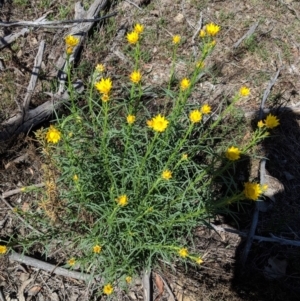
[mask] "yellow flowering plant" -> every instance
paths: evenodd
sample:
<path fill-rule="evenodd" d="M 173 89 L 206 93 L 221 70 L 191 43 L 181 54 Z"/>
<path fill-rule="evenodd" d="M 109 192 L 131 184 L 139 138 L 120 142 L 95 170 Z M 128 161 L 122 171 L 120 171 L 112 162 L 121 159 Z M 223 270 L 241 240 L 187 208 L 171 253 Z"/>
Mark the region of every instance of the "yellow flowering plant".
<path fill-rule="evenodd" d="M 212 43 L 221 27 L 207 24 L 204 36 L 199 39 L 200 54 L 192 63 L 190 72 L 178 79 L 172 70 L 177 60 L 178 40 L 169 41 L 173 52 L 169 85 L 159 96 L 164 100 L 171 100 L 170 106 L 154 106 L 152 98 L 149 103 L 145 100 L 142 85 L 145 80 L 141 74 L 146 74 L 141 63 L 140 35 L 145 31 L 141 24 L 136 24 L 133 31 L 127 34 L 124 44 L 134 61 L 134 67 L 125 73 L 125 89 L 120 89 L 115 77 L 106 75 L 104 65 L 98 63 L 88 80 L 86 94 L 82 98 L 87 102 L 82 106 L 76 105 L 77 96 L 72 87 L 72 75 L 70 63 L 67 70 L 70 101 L 70 115 L 57 116 L 56 124 L 35 133 L 45 160 L 45 187 L 33 210 L 23 215 L 38 229 L 43 229 L 43 233 L 31 233 L 23 242 L 13 237 L 10 243 L 27 244 L 33 241 L 43 242 L 45 249 L 56 246 L 64 249 L 66 267 L 73 268 L 79 267 L 81 271 L 93 272 L 93 276 L 103 278 L 101 292 L 108 296 L 112 295 L 119 280 L 128 283 L 144 269 L 156 266 L 159 261 L 171 262 L 175 260 L 188 261 L 196 265 L 206 263 L 194 246 L 192 230 L 234 202 L 259 200 L 266 188 L 255 182 L 240 183 L 244 190 L 238 188 L 231 171 L 244 157 L 252 155 L 252 150 L 257 143 L 267 137 L 267 130 L 279 125 L 279 119 L 271 114 L 263 119 L 247 141 L 237 138 L 232 143 L 223 138 L 228 134 L 223 125 L 229 116 L 235 119 L 231 114 L 239 100 L 247 94 L 247 90 L 237 90 L 230 101 L 217 108 L 206 100 L 190 101 L 190 97 L 198 83 L 206 58 L 213 49 Z M 69 39 L 65 43 L 73 48 L 76 41 Z M 6 242 L 0 248 L 2 254 L 7 252 Z M 234 123 L 231 128 L 239 128 Z"/>

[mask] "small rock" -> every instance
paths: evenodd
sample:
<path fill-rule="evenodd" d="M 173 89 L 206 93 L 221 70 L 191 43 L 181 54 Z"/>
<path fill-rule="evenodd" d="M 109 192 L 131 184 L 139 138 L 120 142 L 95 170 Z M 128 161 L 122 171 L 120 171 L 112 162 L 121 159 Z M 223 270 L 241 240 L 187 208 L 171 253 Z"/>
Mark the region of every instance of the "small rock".
<path fill-rule="evenodd" d="M 182 23 L 184 19 L 184 15 L 180 13 L 174 18 L 174 21 L 177 23 Z"/>

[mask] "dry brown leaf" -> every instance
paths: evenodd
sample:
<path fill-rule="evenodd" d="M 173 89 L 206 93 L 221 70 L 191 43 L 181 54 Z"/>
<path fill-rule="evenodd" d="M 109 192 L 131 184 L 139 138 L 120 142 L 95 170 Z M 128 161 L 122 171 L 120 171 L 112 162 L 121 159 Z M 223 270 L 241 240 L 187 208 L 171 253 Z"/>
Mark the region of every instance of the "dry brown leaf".
<path fill-rule="evenodd" d="M 27 291 L 29 292 L 27 292 L 29 296 L 34 296 L 40 292 L 42 288 L 41 286 L 37 285 L 36 285 L 32 287 Z"/>
<path fill-rule="evenodd" d="M 155 283 L 159 293 L 157 297 L 156 296 L 155 301 L 156 301 L 160 300 L 162 295 L 164 291 L 164 284 L 161 278 L 158 274 L 155 274 Z"/>

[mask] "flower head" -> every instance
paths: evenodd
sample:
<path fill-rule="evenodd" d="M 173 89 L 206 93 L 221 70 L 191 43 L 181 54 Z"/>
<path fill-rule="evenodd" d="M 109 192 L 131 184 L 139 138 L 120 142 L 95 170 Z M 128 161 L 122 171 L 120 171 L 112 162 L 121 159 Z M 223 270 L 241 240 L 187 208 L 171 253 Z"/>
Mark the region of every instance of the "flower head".
<path fill-rule="evenodd" d="M 128 33 L 126 37 L 127 37 L 127 39 L 128 43 L 134 45 L 138 42 L 139 38 L 139 34 L 135 31 Z"/>
<path fill-rule="evenodd" d="M 77 179 L 79 179 L 77 174 L 76 173 L 73 177 L 73 179 L 75 182 L 79 180 Z"/>
<path fill-rule="evenodd" d="M 211 112 L 211 108 L 208 104 L 204 104 L 201 109 L 201 112 L 204 114 L 210 114 Z"/>
<path fill-rule="evenodd" d="M 136 118 L 134 115 L 128 115 L 126 118 L 128 124 L 133 124 L 135 122 Z"/>
<path fill-rule="evenodd" d="M 193 110 L 192 112 L 191 110 L 189 117 L 191 122 L 194 123 L 199 123 L 201 121 L 202 117 L 202 113 L 198 110 Z"/>
<path fill-rule="evenodd" d="M 123 195 L 119 196 L 116 200 L 119 205 L 122 206 L 122 207 L 127 205 L 128 203 L 128 197 L 126 195 Z"/>
<path fill-rule="evenodd" d="M 174 45 L 175 45 L 179 44 L 181 40 L 181 36 L 180 35 L 176 35 L 174 36 L 173 36 L 172 40 Z"/>
<path fill-rule="evenodd" d="M 232 161 L 234 161 L 240 159 L 240 156 L 241 152 L 237 147 L 231 146 L 231 147 L 227 149 L 226 154 L 225 153 L 226 158 Z"/>
<path fill-rule="evenodd" d="M 189 255 L 187 248 L 181 248 L 178 252 L 180 257 L 185 258 Z"/>
<path fill-rule="evenodd" d="M 58 143 L 61 138 L 61 132 L 58 130 L 52 125 L 50 125 L 50 127 L 46 134 L 46 139 L 48 143 L 54 143 L 54 144 Z"/>
<path fill-rule="evenodd" d="M 93 252 L 97 254 L 99 254 L 101 252 L 102 248 L 100 245 L 97 245 L 93 246 Z"/>
<path fill-rule="evenodd" d="M 73 53 L 74 47 L 68 46 L 66 50 L 67 55 L 71 55 Z"/>
<path fill-rule="evenodd" d="M 242 86 L 239 91 L 239 95 L 243 97 L 245 97 L 249 95 L 250 93 L 250 89 L 245 86 Z"/>
<path fill-rule="evenodd" d="M 181 80 L 180 85 L 180 89 L 183 91 L 187 90 L 190 86 L 190 80 L 186 78 L 185 78 Z"/>
<path fill-rule="evenodd" d="M 95 87 L 100 93 L 108 95 L 110 92 L 112 88 L 112 82 L 110 78 L 101 78 L 101 80 L 100 81 L 95 83 Z"/>
<path fill-rule="evenodd" d="M 258 120 L 257 126 L 260 128 L 264 127 L 265 125 L 263 121 L 261 119 L 259 122 Z"/>
<path fill-rule="evenodd" d="M 75 258 L 70 258 L 67 262 L 70 266 L 74 266 L 76 262 Z"/>
<path fill-rule="evenodd" d="M 106 295 L 110 295 L 112 294 L 114 290 L 112 285 L 109 283 L 105 285 L 103 289 L 103 293 Z"/>
<path fill-rule="evenodd" d="M 206 33 L 211 36 L 216 36 L 220 30 L 220 26 L 217 25 L 213 23 L 210 23 L 206 25 Z"/>
<path fill-rule="evenodd" d="M 169 121 L 163 116 L 161 116 L 160 114 L 148 121 L 147 120 L 147 125 L 153 129 L 154 131 L 159 132 L 164 132 L 166 129 L 168 125 Z"/>
<path fill-rule="evenodd" d="M 182 160 L 187 160 L 188 158 L 188 154 L 187 155 L 186 153 L 182 154 L 182 158 L 181 156 Z"/>
<path fill-rule="evenodd" d="M 172 178 L 172 172 L 169 170 L 165 170 L 161 173 L 163 174 L 161 175 L 163 179 L 168 180 Z"/>
<path fill-rule="evenodd" d="M 102 64 L 97 64 L 95 70 L 100 73 L 101 73 L 105 71 L 105 66 Z"/>
<path fill-rule="evenodd" d="M 271 114 L 267 115 L 267 116 L 265 120 L 265 125 L 266 127 L 271 129 L 278 126 L 280 124 L 279 119 L 275 116 Z"/>
<path fill-rule="evenodd" d="M 103 94 L 101 97 L 102 102 L 104 102 L 105 103 L 109 101 L 109 99 L 110 99 L 108 94 Z"/>
<path fill-rule="evenodd" d="M 142 76 L 140 72 L 141 71 L 133 71 L 130 76 L 130 79 L 132 83 L 137 84 L 141 81 L 142 77 Z"/>
<path fill-rule="evenodd" d="M 134 27 L 134 32 L 139 33 L 137 34 L 141 34 L 144 30 L 144 26 L 141 24 L 137 23 Z"/>
<path fill-rule="evenodd" d="M 72 35 L 68 35 L 65 39 L 65 43 L 67 47 L 75 47 L 77 44 L 78 46 L 79 40 L 80 39 Z"/>
<path fill-rule="evenodd" d="M 244 191 L 243 191 L 246 197 L 247 198 L 256 201 L 259 197 L 262 192 L 263 192 L 260 185 L 261 184 L 248 182 L 244 184 Z"/>
<path fill-rule="evenodd" d="M 197 259 L 195 260 L 197 264 L 202 264 L 203 263 L 203 259 L 201 257 L 197 257 L 199 258 L 195 258 Z"/>
<path fill-rule="evenodd" d="M 203 30 L 200 30 L 199 36 L 200 38 L 204 38 L 206 35 L 206 34 L 205 30 L 201 29 Z"/>
<path fill-rule="evenodd" d="M 3 245 L 0 245 L 0 254 L 5 254 L 7 251 L 7 247 Z"/>
<path fill-rule="evenodd" d="M 132 277 L 131 276 L 127 276 L 125 279 L 128 284 L 132 282 Z"/>

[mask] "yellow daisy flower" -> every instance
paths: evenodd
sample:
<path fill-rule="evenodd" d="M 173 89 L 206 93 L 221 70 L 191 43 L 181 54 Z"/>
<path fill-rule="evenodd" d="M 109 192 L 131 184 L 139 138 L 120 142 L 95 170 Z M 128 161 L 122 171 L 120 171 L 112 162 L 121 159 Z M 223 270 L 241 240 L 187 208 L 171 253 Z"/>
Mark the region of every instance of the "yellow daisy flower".
<path fill-rule="evenodd" d="M 105 94 L 104 93 L 101 97 L 102 102 L 104 102 L 104 103 L 109 101 L 110 99 L 109 95 Z"/>
<path fill-rule="evenodd" d="M 100 81 L 95 83 L 95 87 L 100 93 L 108 95 L 110 92 L 112 88 L 112 82 L 110 78 L 101 78 L 101 80 Z"/>
<path fill-rule="evenodd" d="M 187 248 L 181 248 L 178 252 L 180 257 L 185 258 L 189 255 Z"/>
<path fill-rule="evenodd" d="M 0 245 L 0 254 L 5 254 L 7 251 L 7 247 L 3 245 Z"/>
<path fill-rule="evenodd" d="M 245 97 L 249 95 L 250 93 L 250 89 L 245 86 L 242 86 L 239 91 L 240 96 Z"/>
<path fill-rule="evenodd" d="M 78 181 L 79 178 L 78 177 L 76 173 L 73 177 L 73 179 L 75 182 Z"/>
<path fill-rule="evenodd" d="M 95 70 L 100 73 L 101 73 L 105 71 L 105 66 L 102 64 L 97 64 Z"/>
<path fill-rule="evenodd" d="M 213 23 L 210 23 L 206 25 L 206 33 L 211 36 L 216 36 L 220 30 L 220 26 L 217 25 Z"/>
<path fill-rule="evenodd" d="M 127 276 L 125 279 L 128 284 L 132 282 L 132 277 L 131 276 Z"/>
<path fill-rule="evenodd" d="M 189 117 L 191 122 L 194 123 L 199 123 L 202 119 L 202 113 L 198 110 L 193 110 L 192 112 L 191 110 Z"/>
<path fill-rule="evenodd" d="M 181 80 L 180 85 L 180 89 L 183 91 L 187 90 L 190 86 L 190 80 L 186 78 L 185 78 Z"/>
<path fill-rule="evenodd" d="M 202 264 L 203 263 L 203 259 L 201 257 L 197 257 L 199 258 L 195 258 L 197 259 L 195 260 L 197 264 Z"/>
<path fill-rule="evenodd" d="M 129 124 L 133 124 L 135 122 L 136 118 L 134 115 L 129 115 L 125 118 L 127 119 L 127 123 Z"/>
<path fill-rule="evenodd" d="M 95 245 L 93 248 L 93 252 L 97 254 L 98 254 L 102 251 L 102 247 L 99 245 Z"/>
<path fill-rule="evenodd" d="M 71 55 L 73 52 L 74 48 L 70 46 L 68 46 L 66 50 L 67 55 Z"/>
<path fill-rule="evenodd" d="M 211 112 L 211 108 L 208 104 L 204 104 L 201 109 L 201 112 L 204 114 L 210 114 Z"/>
<path fill-rule="evenodd" d="M 227 159 L 232 160 L 230 161 L 234 161 L 240 159 L 240 156 L 241 152 L 237 147 L 231 146 L 233 147 L 228 148 L 225 155 Z"/>
<path fill-rule="evenodd" d="M 50 127 L 46 134 L 46 139 L 48 143 L 54 143 L 54 144 L 58 143 L 61 138 L 61 132 L 58 130 L 52 125 L 50 125 Z"/>
<path fill-rule="evenodd" d="M 127 205 L 128 203 L 128 197 L 126 195 L 123 195 L 119 196 L 116 200 L 119 205 L 122 206 L 122 207 Z"/>
<path fill-rule="evenodd" d="M 67 261 L 67 262 L 70 266 L 74 266 L 76 262 L 75 258 L 72 258 Z"/>
<path fill-rule="evenodd" d="M 148 126 L 152 128 L 154 131 L 159 132 L 164 132 L 166 129 L 168 125 L 169 121 L 163 116 L 162 116 L 159 114 L 151 120 L 149 121 L 147 121 Z"/>
<path fill-rule="evenodd" d="M 172 40 L 174 45 L 175 45 L 179 44 L 181 40 L 181 36 L 180 35 L 176 35 L 174 36 L 173 36 Z"/>
<path fill-rule="evenodd" d="M 144 30 L 144 26 L 141 24 L 137 23 L 134 27 L 134 32 L 139 33 L 137 34 L 141 34 Z"/>
<path fill-rule="evenodd" d="M 80 39 L 72 35 L 68 35 L 65 39 L 65 43 L 67 47 L 74 47 L 78 45 Z"/>
<path fill-rule="evenodd" d="M 256 201 L 259 197 L 261 195 L 262 191 L 260 184 L 256 183 L 254 183 L 248 182 L 244 184 L 244 191 L 243 191 L 246 197 L 247 198 Z"/>
<path fill-rule="evenodd" d="M 128 43 L 134 45 L 138 42 L 139 38 L 139 34 L 135 31 L 128 33 L 126 37 L 127 37 L 127 39 Z"/>
<path fill-rule="evenodd" d="M 259 122 L 258 120 L 257 126 L 260 128 L 264 127 L 265 125 L 263 121 L 261 119 Z"/>
<path fill-rule="evenodd" d="M 183 155 L 182 153 L 182 160 L 187 160 L 188 158 L 188 154 L 184 153 Z"/>
<path fill-rule="evenodd" d="M 271 114 L 267 115 L 267 116 L 265 120 L 265 125 L 266 127 L 271 129 L 278 126 L 280 124 L 279 119 L 275 116 Z"/>
<path fill-rule="evenodd" d="M 142 77 L 142 76 L 140 72 L 141 71 L 133 71 L 130 76 L 130 79 L 132 83 L 137 84 L 141 81 Z"/>
<path fill-rule="evenodd" d="M 112 285 L 109 283 L 110 284 L 106 284 L 103 289 L 103 293 L 106 295 L 110 295 L 112 294 L 114 290 Z"/>
<path fill-rule="evenodd" d="M 199 36 L 200 38 L 204 38 L 206 35 L 206 34 L 205 30 L 201 29 L 203 30 L 200 30 Z"/>
<path fill-rule="evenodd" d="M 168 180 L 172 178 L 172 172 L 169 170 L 164 170 L 162 173 L 162 178 L 166 180 Z"/>

